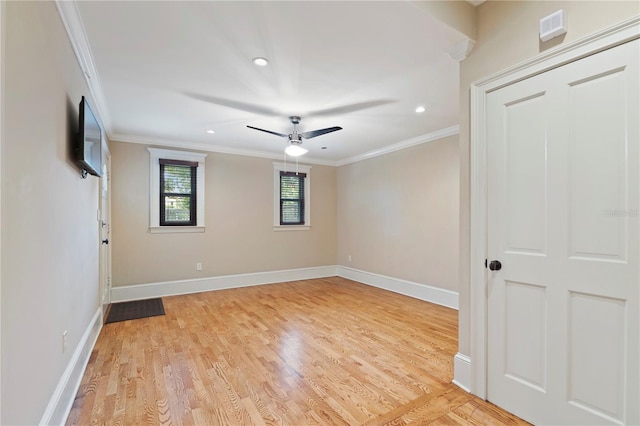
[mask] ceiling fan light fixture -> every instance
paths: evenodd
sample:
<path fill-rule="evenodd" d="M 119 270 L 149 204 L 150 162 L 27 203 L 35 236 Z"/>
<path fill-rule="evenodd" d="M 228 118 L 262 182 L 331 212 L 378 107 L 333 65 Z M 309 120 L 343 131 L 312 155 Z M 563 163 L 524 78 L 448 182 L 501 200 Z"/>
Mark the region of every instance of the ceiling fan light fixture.
<path fill-rule="evenodd" d="M 307 149 L 301 147 L 302 139 L 309 139 L 329 133 L 331 133 L 342 129 L 342 127 L 336 126 L 328 128 L 318 129 L 301 133 L 298 133 L 297 126 L 301 119 L 299 116 L 288 117 L 293 125 L 293 132 L 288 135 L 248 125 L 246 127 L 263 132 L 284 138 L 289 138 L 289 144 L 285 150 L 285 154 L 294 157 L 298 157 L 307 153 Z"/>
<path fill-rule="evenodd" d="M 307 149 L 303 148 L 299 145 L 294 143 L 292 143 L 285 149 L 285 153 L 290 156 L 295 157 L 301 156 L 307 153 L 308 151 Z"/>
<path fill-rule="evenodd" d="M 268 61 L 266 58 L 260 57 L 256 57 L 252 59 L 252 62 L 256 65 L 261 67 L 265 67 L 268 65 Z"/>

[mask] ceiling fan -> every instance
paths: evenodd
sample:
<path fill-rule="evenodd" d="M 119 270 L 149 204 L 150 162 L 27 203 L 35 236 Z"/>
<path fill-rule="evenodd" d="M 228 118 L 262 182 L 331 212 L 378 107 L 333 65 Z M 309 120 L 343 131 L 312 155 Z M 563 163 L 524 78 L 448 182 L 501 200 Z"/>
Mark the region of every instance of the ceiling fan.
<path fill-rule="evenodd" d="M 319 129 L 301 133 L 298 133 L 297 126 L 302 119 L 298 116 L 290 116 L 289 118 L 294 127 L 293 128 L 293 132 L 289 134 L 284 134 L 251 126 L 247 125 L 248 128 L 268 133 L 276 136 L 288 138 L 289 144 L 285 150 L 285 154 L 296 157 L 303 155 L 309 151 L 302 147 L 301 146 L 303 139 L 310 139 L 325 134 L 341 130 L 343 128 L 336 126 L 327 128 Z"/>
<path fill-rule="evenodd" d="M 286 112 L 275 108 L 241 101 L 222 98 L 189 92 L 183 92 L 187 96 L 205 102 L 255 114 L 270 116 L 282 116 Z M 301 116 L 290 116 L 289 118 L 294 126 L 293 132 L 288 135 L 259 128 L 248 126 L 247 127 L 275 135 L 281 137 L 289 137 L 289 145 L 285 151 L 288 155 L 295 156 L 303 155 L 308 151 L 300 146 L 302 143 L 302 139 L 308 139 L 342 129 L 341 127 L 334 127 L 301 133 L 297 133 L 297 126 L 300 122 Z M 372 100 L 336 106 L 307 112 L 307 116 L 319 117 L 326 116 L 330 116 L 351 113 L 388 104 L 396 101 L 388 98 Z"/>

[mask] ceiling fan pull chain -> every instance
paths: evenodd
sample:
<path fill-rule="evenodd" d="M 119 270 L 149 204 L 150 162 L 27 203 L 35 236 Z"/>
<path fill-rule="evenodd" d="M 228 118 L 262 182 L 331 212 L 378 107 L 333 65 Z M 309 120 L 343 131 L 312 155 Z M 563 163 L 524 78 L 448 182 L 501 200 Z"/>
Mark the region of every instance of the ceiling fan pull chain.
<path fill-rule="evenodd" d="M 284 170 L 286 174 L 287 171 L 287 156 L 286 152 L 283 152 L 284 162 Z"/>

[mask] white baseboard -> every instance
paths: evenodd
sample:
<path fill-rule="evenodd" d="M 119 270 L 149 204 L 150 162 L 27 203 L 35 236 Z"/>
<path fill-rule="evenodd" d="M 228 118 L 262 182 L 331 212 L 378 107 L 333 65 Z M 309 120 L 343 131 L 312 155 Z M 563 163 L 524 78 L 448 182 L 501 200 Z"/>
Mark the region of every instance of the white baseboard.
<path fill-rule="evenodd" d="M 93 317 L 76 348 L 55 390 L 39 423 L 41 425 L 54 425 L 65 424 L 81 382 L 84 373 L 94 346 L 102 328 L 102 307 L 100 306 Z"/>
<path fill-rule="evenodd" d="M 455 309 L 458 309 L 458 293 L 456 292 L 427 285 L 399 279 L 342 266 L 337 266 L 337 275 L 341 277 L 360 282 L 369 285 L 398 293 L 418 299 Z"/>
<path fill-rule="evenodd" d="M 453 383 L 455 384 L 467 392 L 471 392 L 471 359 L 469 356 L 459 353 L 457 353 L 454 358 L 454 376 Z"/>
<path fill-rule="evenodd" d="M 232 275 L 153 283 L 116 287 L 111 288 L 111 303 L 119 302 L 202 292 L 284 282 L 336 276 L 336 266 L 317 267 L 277 271 Z"/>

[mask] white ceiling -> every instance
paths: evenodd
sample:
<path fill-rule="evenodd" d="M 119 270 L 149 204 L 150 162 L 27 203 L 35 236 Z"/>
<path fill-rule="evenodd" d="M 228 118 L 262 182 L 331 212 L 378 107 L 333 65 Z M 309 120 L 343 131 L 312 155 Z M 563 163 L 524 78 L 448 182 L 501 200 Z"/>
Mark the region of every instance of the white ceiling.
<path fill-rule="evenodd" d="M 287 116 L 301 115 L 301 132 L 339 125 L 343 130 L 304 141 L 303 146 L 310 151 L 304 159 L 329 163 L 343 162 L 396 146 L 415 143 L 457 125 L 459 112 L 458 63 L 446 53 L 465 36 L 441 23 L 411 1 L 318 2 L 314 1 L 277 2 L 164 1 L 89 1 L 76 3 L 95 69 L 92 86 L 99 94 L 95 98 L 111 139 L 279 157 L 286 144 L 286 139 L 249 129 L 248 125 L 288 134 L 292 129 Z M 257 56 L 269 58 L 270 65 L 261 69 L 250 61 Z M 428 110 L 420 115 L 414 112 L 420 104 Z"/>

